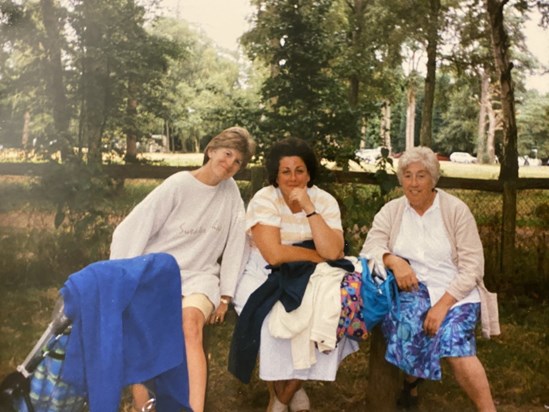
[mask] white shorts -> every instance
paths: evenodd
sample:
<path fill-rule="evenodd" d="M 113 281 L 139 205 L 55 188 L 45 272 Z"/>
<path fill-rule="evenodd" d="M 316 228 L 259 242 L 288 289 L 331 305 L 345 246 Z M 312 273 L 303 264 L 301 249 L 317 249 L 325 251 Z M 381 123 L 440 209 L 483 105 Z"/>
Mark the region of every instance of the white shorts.
<path fill-rule="evenodd" d="M 182 308 L 193 307 L 199 309 L 203 314 L 206 320 L 208 320 L 210 316 L 213 312 L 215 308 L 214 305 L 208 298 L 205 294 L 199 293 L 194 293 L 189 295 L 182 297 Z"/>

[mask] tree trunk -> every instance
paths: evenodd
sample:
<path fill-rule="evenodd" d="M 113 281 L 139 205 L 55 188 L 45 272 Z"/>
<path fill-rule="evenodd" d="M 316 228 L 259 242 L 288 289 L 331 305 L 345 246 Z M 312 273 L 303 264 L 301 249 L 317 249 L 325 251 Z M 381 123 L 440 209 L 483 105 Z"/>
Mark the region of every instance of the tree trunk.
<path fill-rule="evenodd" d="M 381 119 L 380 132 L 381 136 L 382 144 L 385 147 L 391 152 L 391 106 L 389 100 L 384 100 L 381 110 L 382 114 Z"/>
<path fill-rule="evenodd" d="M 60 22 L 56 12 L 57 8 L 53 0 L 40 0 L 43 22 L 46 33 L 44 40 L 44 46 L 47 58 L 47 66 L 46 87 L 52 107 L 52 111 L 56 135 L 55 137 L 61 144 L 61 156 L 63 160 L 71 153 L 73 144 L 70 140 L 69 131 L 71 112 L 67 99 L 65 91 L 65 87 L 63 79 L 64 73 L 61 55 L 61 44 L 62 40 Z"/>
<path fill-rule="evenodd" d="M 490 103 L 488 93 L 489 95 L 489 77 L 486 71 L 483 69 L 481 76 L 481 90 L 479 110 L 477 145 L 477 159 L 479 163 L 486 163 L 487 159 L 485 155 L 487 141 L 486 130 L 488 111 L 489 111 L 488 106 Z"/>
<path fill-rule="evenodd" d="M 368 406 L 368 410 L 382 412 L 395 410 L 397 394 L 400 388 L 400 383 L 399 379 L 400 373 L 398 369 L 385 360 L 386 344 L 379 326 L 374 328 L 373 332 L 369 339 L 370 343 L 369 368 L 369 373 L 367 391 L 366 395 Z"/>
<path fill-rule="evenodd" d="M 495 134 L 497 126 L 497 119 L 496 114 L 492 106 L 490 97 L 487 105 L 488 123 L 488 127 L 486 143 L 486 147 L 488 159 L 490 164 L 496 163 L 495 146 Z"/>
<path fill-rule="evenodd" d="M 82 91 L 84 103 L 83 106 L 85 113 L 83 117 L 84 125 L 82 129 L 83 135 L 83 141 L 87 144 L 88 152 L 88 163 L 102 164 L 101 151 L 101 141 L 103 128 L 105 120 L 106 102 L 106 89 L 109 83 L 109 79 L 106 73 L 106 64 L 103 57 L 101 39 L 103 35 L 99 26 L 100 17 L 95 14 L 100 9 L 97 0 L 88 0 L 82 3 L 86 30 L 84 31 L 83 40 L 84 53 L 82 64 Z"/>
<path fill-rule="evenodd" d="M 29 140 L 30 118 L 30 112 L 27 108 L 24 113 L 23 118 L 23 124 L 22 131 L 21 142 L 23 149 L 27 148 L 29 144 Z"/>
<path fill-rule="evenodd" d="M 128 88 L 130 96 L 127 102 L 126 112 L 128 120 L 127 124 L 126 135 L 126 148 L 125 161 L 129 163 L 133 163 L 137 162 L 137 133 L 135 125 L 136 124 L 137 108 L 138 102 L 133 96 L 134 88 L 132 80 L 130 78 Z"/>
<path fill-rule="evenodd" d="M 440 0 L 430 0 L 430 8 L 427 31 L 428 35 L 427 42 L 427 73 L 425 79 L 425 89 L 420 134 L 420 142 L 422 146 L 432 147 L 432 123 L 436 81 L 436 68 L 438 37 L 438 22 L 441 5 Z"/>
<path fill-rule="evenodd" d="M 505 277 L 510 277 L 514 274 L 515 258 L 516 201 L 517 195 L 518 165 L 517 134 L 514 101 L 514 89 L 511 72 L 513 65 L 509 62 L 508 50 L 509 40 L 504 25 L 504 18 L 503 11 L 507 0 L 500 1 L 496 0 L 486 0 L 486 8 L 488 16 L 494 56 L 501 89 L 502 118 L 503 126 L 503 154 L 501 163 L 499 179 L 503 182 L 502 238 L 501 271 Z"/>
<path fill-rule="evenodd" d="M 362 34 L 364 25 L 364 16 L 366 5 L 364 0 L 354 0 L 352 6 L 350 6 L 350 1 L 348 4 L 351 10 L 350 17 L 349 16 L 351 32 L 350 34 L 351 38 L 351 48 L 357 53 L 363 52 L 363 46 L 361 43 Z M 349 102 L 352 108 L 356 108 L 359 101 L 360 85 L 360 81 L 359 77 L 356 73 L 352 73 L 349 80 Z"/>
<path fill-rule="evenodd" d="M 406 128 L 406 143 L 405 148 L 407 150 L 414 147 L 415 115 L 416 107 L 416 94 L 414 84 L 409 84 L 407 92 L 407 105 Z"/>

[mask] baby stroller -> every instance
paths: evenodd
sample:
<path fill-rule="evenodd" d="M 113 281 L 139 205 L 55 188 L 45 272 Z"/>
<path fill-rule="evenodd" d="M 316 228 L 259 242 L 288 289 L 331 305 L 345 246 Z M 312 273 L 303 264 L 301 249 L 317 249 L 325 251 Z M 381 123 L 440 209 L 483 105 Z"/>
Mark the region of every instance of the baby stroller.
<path fill-rule="evenodd" d="M 51 321 L 46 329 L 22 363 L 18 366 L 16 371 L 6 376 L 0 384 L 0 412 L 79 412 L 87 410 L 86 398 L 77 393 L 72 386 L 63 381 L 61 377 L 66 346 L 70 337 L 71 325 L 63 310 L 64 306 L 62 297 L 60 297 L 54 308 Z M 148 412 L 154 409 L 156 401 L 153 393 L 149 391 L 151 397 L 142 407 L 141 412 Z"/>
<path fill-rule="evenodd" d="M 0 383 L 0 412 L 77 412 L 89 410 L 103 412 L 119 405 L 123 388 L 136 382 L 143 382 L 149 391 L 148 400 L 141 408 L 142 412 L 158 409 L 172 410 L 171 405 L 188 407 L 187 369 L 182 331 L 180 270 L 172 255 L 158 253 L 133 258 L 95 262 L 70 276 L 61 290 L 50 324 L 21 365 Z M 79 384 L 79 390 L 60 379 L 66 377 Z"/>

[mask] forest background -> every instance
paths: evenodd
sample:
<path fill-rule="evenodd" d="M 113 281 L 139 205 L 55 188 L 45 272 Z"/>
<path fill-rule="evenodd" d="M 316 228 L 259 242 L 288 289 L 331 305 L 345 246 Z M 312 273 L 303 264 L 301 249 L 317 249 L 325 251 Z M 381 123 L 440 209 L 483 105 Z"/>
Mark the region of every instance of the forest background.
<path fill-rule="evenodd" d="M 358 148 L 384 146 L 397 153 L 414 144 L 426 144 L 445 156 L 455 151 L 474 153 L 482 163 L 501 160 L 503 145 L 503 120 L 500 90 L 484 2 L 472 1 L 252 1 L 249 28 L 241 37 L 242 53 L 221 48 L 181 18 L 166 17 L 163 2 L 105 1 L 1 1 L 0 32 L 3 46 L 0 52 L 0 145 L 12 147 L 68 152 L 87 151 L 92 159 L 101 159 L 101 151 L 114 149 L 124 154 L 126 161 L 136 160 L 139 145 L 144 149 L 152 136 L 167 136 L 170 151 L 199 152 L 205 140 L 229 124 L 240 124 L 250 129 L 265 149 L 271 141 L 289 133 L 312 141 L 323 158 L 345 165 Z M 547 26 L 547 2 L 511 1 L 505 8 L 505 20 L 516 99 L 519 154 L 549 158 L 547 94 L 525 89 L 525 80 L 532 74 L 547 71 L 527 48 L 524 33 L 525 24 L 535 9 L 538 24 Z M 184 6 L 176 15 L 184 18 Z"/>
<path fill-rule="evenodd" d="M 549 95 L 526 87 L 526 78 L 532 70 L 544 70 L 526 46 L 523 28 L 533 9 L 538 11 L 539 23 L 548 26 L 549 3 L 542 1 L 438 1 L 253 0 L 250 26 L 241 39 L 243 54 L 221 48 L 181 19 L 164 17 L 160 3 L 119 0 L 34 0 L 0 1 L 0 154 L 3 162 L 48 162 L 52 170 L 34 179 L 2 179 L 0 202 L 1 219 L 1 375 L 12 369 L 42 329 L 62 279 L 81 265 L 105 256 L 112 227 L 151 187 L 112 179 L 101 172 L 105 163 L 150 163 L 143 151 L 199 152 L 213 135 L 233 123 L 247 127 L 259 142 L 258 164 L 272 141 L 289 134 L 311 141 L 322 158 L 345 172 L 359 148 L 385 146 L 395 156 L 411 145 L 428 145 L 444 157 L 455 151 L 474 153 L 480 165 L 498 169 L 497 160 L 518 168 L 518 155 L 547 161 L 549 154 Z M 489 273 L 506 294 L 501 306 L 505 332 L 500 339 L 481 344 L 502 410 L 542 410 L 547 403 L 544 349 L 547 345 L 546 319 L 547 255 L 547 191 L 522 192 L 527 204 L 518 222 L 520 253 L 503 277 L 497 270 Z M 224 395 L 210 400 L 211 410 L 248 405 L 251 411 L 263 408 L 264 388 L 256 382 L 251 390 L 227 380 L 223 362 L 230 325 L 212 332 L 212 386 Z M 333 411 L 331 400 L 343 392 L 348 402 L 340 410 L 352 410 L 365 406 L 368 345 L 334 386 L 312 386 L 319 410 Z M 505 115 L 506 94 L 494 56 L 492 38 L 488 4 L 496 4 L 503 13 L 508 36 L 502 40 L 510 58 L 516 120 L 516 139 L 509 144 L 508 121 Z M 368 205 L 373 213 L 388 193 L 380 183 L 379 192 L 355 186 L 342 188 L 347 229 L 364 238 L 368 220 L 356 205 Z M 482 222 L 491 242 L 486 252 L 502 251 L 502 198 L 499 194 L 482 199 L 474 213 L 494 212 Z M 463 410 L 468 407 L 453 385 L 432 386 L 428 399 L 436 409 Z M 521 261 L 539 269 L 525 274 Z M 513 182 L 512 173 L 499 180 Z M 513 237 L 517 214 L 513 214 Z"/>

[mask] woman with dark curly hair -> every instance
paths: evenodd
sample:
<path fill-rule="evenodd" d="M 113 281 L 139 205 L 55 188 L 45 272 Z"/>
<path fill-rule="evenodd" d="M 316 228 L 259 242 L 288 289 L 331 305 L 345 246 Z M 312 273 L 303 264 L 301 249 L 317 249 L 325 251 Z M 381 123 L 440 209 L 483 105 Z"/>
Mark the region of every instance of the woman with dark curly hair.
<path fill-rule="evenodd" d="M 251 241 L 251 251 L 249 259 L 236 291 L 234 302 L 241 321 L 251 301 L 257 298 L 257 291 L 271 280 L 276 267 L 285 264 L 308 262 L 317 263 L 336 260 L 343 257 L 344 242 L 340 211 L 336 199 L 328 193 L 314 185 L 318 166 L 316 155 L 312 149 L 303 139 L 287 138 L 274 144 L 266 159 L 266 166 L 270 185 L 258 191 L 250 202 L 246 216 L 246 229 Z M 314 363 L 306 359 L 297 363 L 295 348 L 290 339 L 273 336 L 272 331 L 277 325 L 268 325 L 274 317 L 275 307 L 266 313 L 257 328 L 257 347 L 255 352 L 233 346 L 240 326 L 237 322 L 231 353 L 238 352 L 246 356 L 251 353 L 248 371 L 242 373 L 243 362 L 241 358 L 229 362 L 229 369 L 243 381 L 247 381 L 255 363 L 255 356 L 259 350 L 259 374 L 261 379 L 269 382 L 271 397 L 268 411 L 309 411 L 310 403 L 301 383 L 306 380 L 334 381 L 340 361 L 358 348 L 357 344 L 345 338 L 328 353 L 323 353 L 321 344 L 316 350 Z M 340 279 L 333 282 L 336 296 L 335 309 L 340 310 L 339 295 Z M 307 241 L 314 243 L 314 249 L 297 245 Z M 298 272 L 296 278 L 308 279 Z"/>

